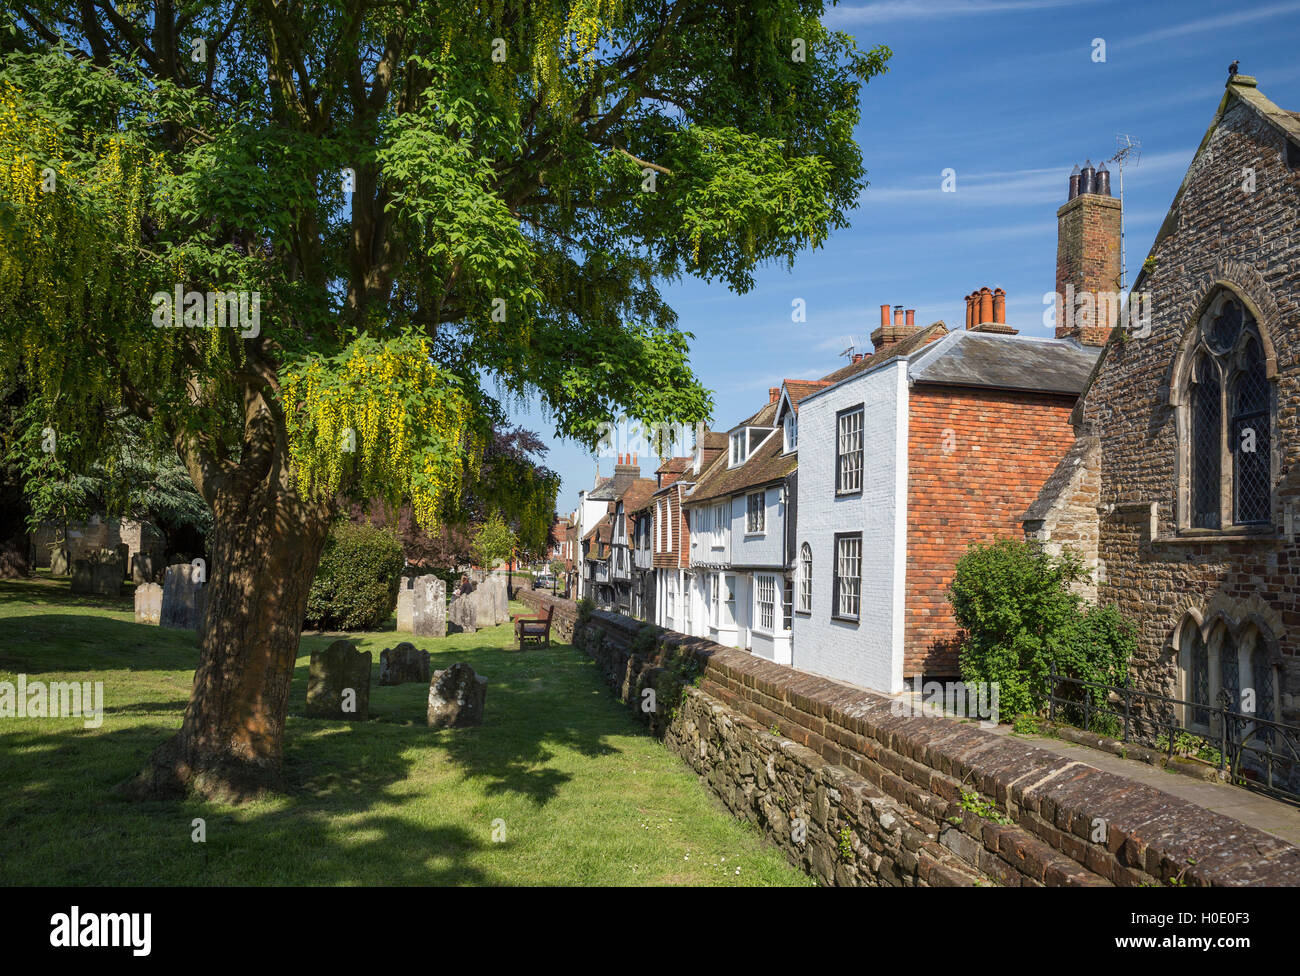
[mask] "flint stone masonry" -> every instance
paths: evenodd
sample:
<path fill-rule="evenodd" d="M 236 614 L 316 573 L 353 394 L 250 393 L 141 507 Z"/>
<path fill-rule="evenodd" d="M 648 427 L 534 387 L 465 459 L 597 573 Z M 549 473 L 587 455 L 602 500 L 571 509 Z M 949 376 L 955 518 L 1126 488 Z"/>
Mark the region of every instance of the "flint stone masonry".
<path fill-rule="evenodd" d="M 73 560 L 72 569 L 71 589 L 72 593 L 112 596 L 120 596 L 124 574 L 119 552 L 112 549 L 102 549 L 97 551 L 87 553 L 82 557 Z"/>
<path fill-rule="evenodd" d="M 1011 886 L 1090 886 L 1162 884 L 1176 878 L 1196 886 L 1288 886 L 1300 884 L 1300 847 L 1165 793 L 965 722 L 897 713 L 894 700 L 714 644 L 597 610 L 577 634 L 575 644 L 588 653 L 628 707 L 694 769 L 737 817 L 750 821 L 802 868 L 827 885 L 916 886 L 995 884 Z M 963 791 L 977 791 L 1011 821 L 1002 825 L 962 807 Z M 648 625 L 656 635 L 655 651 L 647 657 L 629 652 L 634 635 Z M 654 688 L 659 711 L 642 712 L 643 691 Z M 1100 824 L 1102 841 L 1091 841 Z M 698 671 L 700 686 L 687 679 Z"/>
<path fill-rule="evenodd" d="M 372 660 L 370 652 L 361 652 L 349 641 L 337 640 L 324 649 L 315 651 L 311 655 L 305 714 L 311 717 L 352 721 L 367 721 L 368 707 Z"/>
<path fill-rule="evenodd" d="M 155 583 L 144 583 L 137 585 L 134 594 L 134 619 L 136 623 L 158 626 L 160 622 L 163 593 L 163 587 Z"/>
<path fill-rule="evenodd" d="M 445 594 L 445 582 L 437 576 L 427 575 L 415 579 L 411 591 L 411 630 L 416 636 L 431 637 L 442 637 L 446 635 L 448 612 Z"/>
<path fill-rule="evenodd" d="M 194 566 L 190 563 L 180 563 L 167 567 L 164 575 L 163 594 L 160 622 L 161 627 L 199 631 L 201 616 L 200 592 L 204 584 L 193 579 L 197 574 Z"/>
<path fill-rule="evenodd" d="M 447 668 L 433 673 L 429 687 L 427 723 L 430 728 L 464 727 L 481 725 L 484 713 L 487 681 L 486 677 L 477 675 L 471 666 L 462 662 L 458 662 Z"/>
<path fill-rule="evenodd" d="M 380 658 L 380 686 L 389 686 L 412 682 L 428 683 L 431 678 L 429 652 L 418 649 L 410 642 L 401 642 L 394 648 L 381 651 Z"/>

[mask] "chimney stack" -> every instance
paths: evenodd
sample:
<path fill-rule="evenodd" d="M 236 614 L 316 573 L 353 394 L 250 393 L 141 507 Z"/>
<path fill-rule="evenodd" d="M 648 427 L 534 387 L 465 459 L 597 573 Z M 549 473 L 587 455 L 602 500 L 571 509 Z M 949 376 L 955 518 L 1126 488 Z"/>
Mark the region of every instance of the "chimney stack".
<path fill-rule="evenodd" d="M 769 403 L 775 403 L 779 399 L 780 393 L 780 387 L 769 387 Z"/>
<path fill-rule="evenodd" d="M 918 331 L 915 321 L 915 309 L 907 309 L 901 304 L 893 307 L 892 320 L 890 315 L 891 306 L 884 304 L 880 306 L 881 314 L 881 326 L 870 335 L 874 352 L 879 352 L 893 345 Z M 860 361 L 855 357 L 854 362 Z"/>
<path fill-rule="evenodd" d="M 1072 338 L 1088 346 L 1104 345 L 1119 318 L 1120 236 L 1122 203 L 1110 194 L 1110 174 L 1105 165 L 1095 170 L 1089 160 L 1070 180 L 1070 196 L 1058 212 L 1058 244 L 1056 278 L 1056 338 Z"/>
<path fill-rule="evenodd" d="M 980 332 L 1011 335 L 1019 334 L 1017 330 L 1006 325 L 1005 316 L 1005 292 L 1002 288 L 991 289 L 986 286 L 967 296 L 967 330 Z"/>

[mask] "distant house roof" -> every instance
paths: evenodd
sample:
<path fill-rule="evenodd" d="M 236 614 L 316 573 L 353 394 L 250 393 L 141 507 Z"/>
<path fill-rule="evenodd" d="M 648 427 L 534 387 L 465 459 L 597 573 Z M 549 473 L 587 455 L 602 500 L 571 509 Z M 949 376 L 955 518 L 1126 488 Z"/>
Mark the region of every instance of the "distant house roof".
<path fill-rule="evenodd" d="M 651 479 L 639 479 L 632 483 L 624 493 L 622 499 L 624 506 L 624 515 L 627 520 L 629 530 L 631 530 L 633 521 L 632 516 L 637 512 L 648 507 L 657 488 L 657 483 Z"/>
<path fill-rule="evenodd" d="M 693 462 L 692 457 L 671 457 L 663 461 L 660 466 L 656 469 L 656 473 L 670 473 L 679 474 L 683 473 L 690 467 Z"/>
<path fill-rule="evenodd" d="M 1077 395 L 1083 391 L 1099 353 L 1099 348 L 1082 346 L 1072 340 L 967 331 L 952 332 L 914 356 L 909 366 L 909 379 L 914 383 L 1031 391 Z"/>
<path fill-rule="evenodd" d="M 685 502 L 690 505 L 739 493 L 751 488 L 782 480 L 797 468 L 797 454 L 783 454 L 783 442 L 779 433 L 773 432 L 766 440 L 743 464 L 728 468 L 729 456 L 725 453 L 718 457 L 702 475 Z M 777 407 L 777 403 L 769 403 L 739 426 L 772 427 Z"/>
<path fill-rule="evenodd" d="M 805 395 L 804 400 L 820 395 L 827 390 L 845 381 L 900 357 L 907 356 L 942 338 L 949 333 L 943 321 L 938 321 L 875 353 L 865 356 L 856 363 L 851 363 L 827 375 L 820 381 L 823 385 Z"/>

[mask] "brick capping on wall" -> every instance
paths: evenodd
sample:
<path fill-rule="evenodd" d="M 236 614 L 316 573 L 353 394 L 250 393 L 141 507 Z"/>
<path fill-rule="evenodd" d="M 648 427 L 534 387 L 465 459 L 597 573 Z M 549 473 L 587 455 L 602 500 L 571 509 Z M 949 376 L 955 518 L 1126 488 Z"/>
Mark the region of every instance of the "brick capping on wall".
<path fill-rule="evenodd" d="M 1160 791 L 962 721 L 891 714 L 891 699 L 615 614 L 595 611 L 574 643 L 591 656 L 631 710 L 693 768 L 737 817 L 751 821 L 794 862 L 827 885 L 1141 885 L 1181 878 L 1186 885 L 1300 885 L 1300 847 Z M 974 788 L 1014 821 L 1001 825 L 961 807 L 961 794 Z M 648 657 L 631 652 L 633 638 L 647 626 L 657 635 Z M 556 619 L 576 619 L 576 605 L 557 599 Z M 647 688 L 655 688 L 658 708 L 649 714 L 641 709 Z M 792 840 L 795 819 L 806 824 L 805 843 Z M 698 688 L 684 678 L 694 661 L 701 670 Z M 526 593 L 529 602 L 553 601 L 549 595 Z M 1089 840 L 1104 823 L 1104 843 Z M 840 853 L 846 839 L 853 855 Z"/>

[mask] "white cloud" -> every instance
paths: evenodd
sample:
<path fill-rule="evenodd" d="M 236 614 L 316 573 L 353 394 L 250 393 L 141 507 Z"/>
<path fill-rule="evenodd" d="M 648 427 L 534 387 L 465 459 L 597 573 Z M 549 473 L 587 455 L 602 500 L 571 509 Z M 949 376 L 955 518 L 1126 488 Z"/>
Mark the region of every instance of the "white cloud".
<path fill-rule="evenodd" d="M 1142 34 L 1130 39 L 1120 39 L 1113 46 L 1121 48 L 1133 47 L 1165 41 L 1195 33 L 1226 30 L 1251 22 L 1300 11 L 1300 2 L 1287 2 L 1251 10 L 1235 7 L 1228 13 L 1174 25 Z M 1226 77 L 1227 64 L 1222 66 Z"/>

